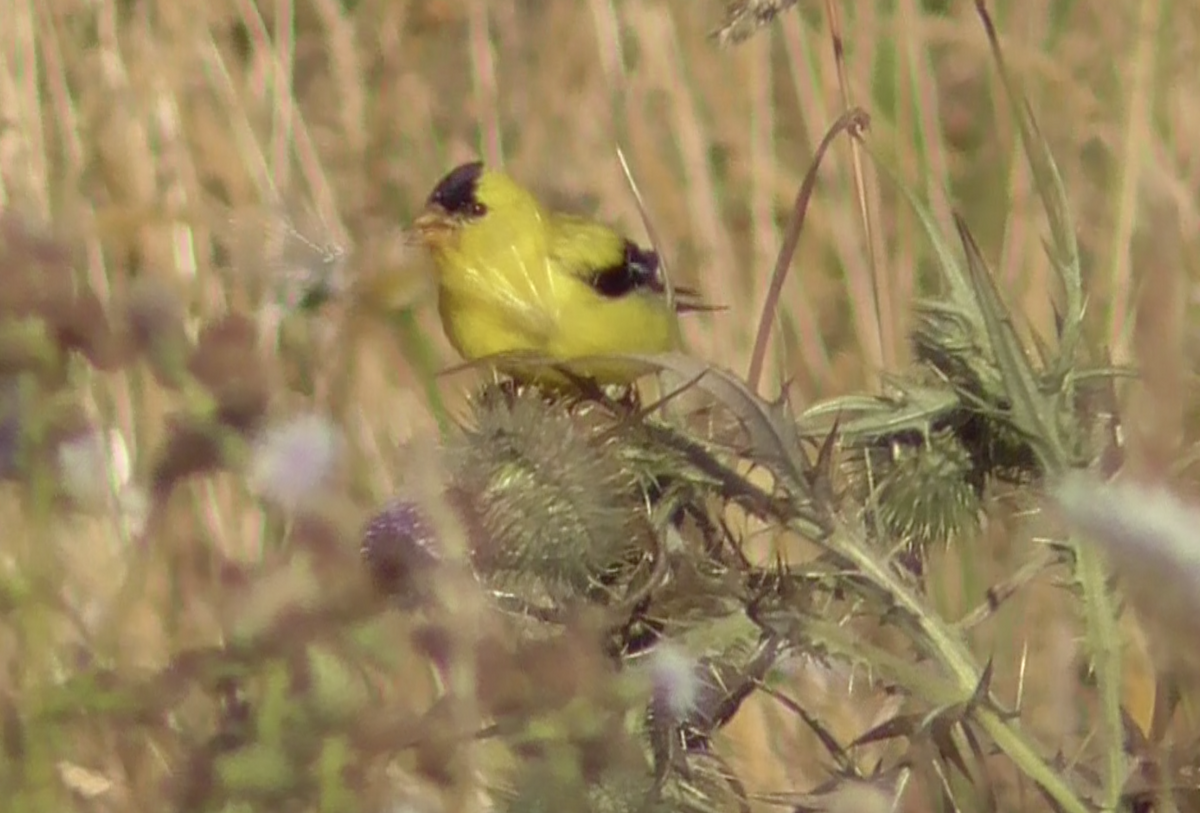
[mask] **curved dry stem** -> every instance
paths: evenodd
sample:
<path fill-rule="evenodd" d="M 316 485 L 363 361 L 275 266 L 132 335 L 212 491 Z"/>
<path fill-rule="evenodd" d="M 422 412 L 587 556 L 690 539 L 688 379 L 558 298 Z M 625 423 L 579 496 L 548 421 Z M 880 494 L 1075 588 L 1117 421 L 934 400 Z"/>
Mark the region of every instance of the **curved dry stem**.
<path fill-rule="evenodd" d="M 854 286 L 861 294 L 869 290 L 875 325 L 874 335 L 878 346 L 878 363 L 888 365 L 895 362 L 894 356 L 890 355 L 884 337 L 893 335 L 889 328 L 894 320 L 893 314 L 888 313 L 888 325 L 884 323 L 882 308 L 884 301 L 891 303 L 886 291 L 880 291 L 880 282 L 886 282 L 886 278 L 881 276 L 878 267 L 878 256 L 884 249 L 878 242 L 879 236 L 873 226 L 872 214 L 863 167 L 862 149 L 858 140 L 852 139 L 850 144 L 851 166 L 859 217 L 862 225 L 870 279 L 864 282 L 860 273 L 855 274 L 859 283 Z M 840 16 L 837 5 L 830 0 L 826 0 L 825 6 L 829 27 L 833 55 L 843 107 L 848 110 L 854 108 L 846 67 L 845 46 L 842 34 Z M 869 347 L 863 346 L 864 352 L 870 352 Z"/>
<path fill-rule="evenodd" d="M 623 172 L 634 198 L 639 214 L 647 233 L 651 246 L 658 255 L 661 274 L 663 280 L 668 310 L 675 310 L 675 290 L 671 280 L 671 275 L 667 257 L 661 246 L 661 242 L 654 228 L 643 197 L 627 160 L 623 149 L 618 145 L 615 150 Z"/>
<path fill-rule="evenodd" d="M 760 317 L 747 378 L 747 383 L 751 391 L 757 392 L 764 366 L 767 347 L 778 304 L 791 262 L 797 248 L 808 206 L 817 178 L 817 173 L 824 156 L 835 137 L 843 131 L 857 134 L 868 128 L 870 119 L 866 111 L 856 107 L 844 112 L 827 132 L 816 150 L 813 161 L 804 178 L 793 206 L 792 215 L 773 272 L 771 281 Z"/>

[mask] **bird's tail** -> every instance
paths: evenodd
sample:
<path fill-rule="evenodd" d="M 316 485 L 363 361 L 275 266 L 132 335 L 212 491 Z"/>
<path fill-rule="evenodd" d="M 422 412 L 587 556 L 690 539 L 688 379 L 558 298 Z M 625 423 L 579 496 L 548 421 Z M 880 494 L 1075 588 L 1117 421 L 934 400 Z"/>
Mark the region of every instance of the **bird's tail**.
<path fill-rule="evenodd" d="M 695 289 L 679 286 L 674 286 L 673 290 L 675 297 L 674 307 L 677 313 L 706 312 L 713 312 L 727 310 L 728 306 L 707 304 L 702 301 L 699 293 Z"/>

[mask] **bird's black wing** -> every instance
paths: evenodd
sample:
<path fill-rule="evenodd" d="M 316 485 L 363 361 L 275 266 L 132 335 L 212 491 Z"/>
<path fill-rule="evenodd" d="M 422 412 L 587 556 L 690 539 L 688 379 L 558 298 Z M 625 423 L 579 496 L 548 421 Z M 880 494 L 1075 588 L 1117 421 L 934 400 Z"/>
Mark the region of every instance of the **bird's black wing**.
<path fill-rule="evenodd" d="M 662 295 L 666 292 L 658 254 L 652 250 L 641 248 L 635 243 L 626 239 L 623 258 L 621 262 L 595 272 L 589 279 L 590 286 L 605 298 L 618 298 L 641 291 L 647 291 Z M 680 312 L 709 311 L 723 310 L 725 306 L 710 306 L 701 302 L 698 292 L 693 289 L 681 286 L 673 286 L 676 310 Z"/>
<path fill-rule="evenodd" d="M 665 288 L 660 271 L 660 262 L 656 251 L 642 249 L 633 242 L 626 239 L 621 262 L 593 272 L 588 281 L 590 286 L 598 293 L 607 298 L 620 298 L 639 291 L 650 291 L 658 293 L 665 293 Z"/>

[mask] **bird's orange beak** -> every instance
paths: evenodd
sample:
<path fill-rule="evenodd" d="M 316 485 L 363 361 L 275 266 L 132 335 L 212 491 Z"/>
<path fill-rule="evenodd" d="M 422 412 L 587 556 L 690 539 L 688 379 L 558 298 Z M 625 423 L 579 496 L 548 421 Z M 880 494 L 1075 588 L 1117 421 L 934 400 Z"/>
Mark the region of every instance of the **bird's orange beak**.
<path fill-rule="evenodd" d="M 455 229 L 455 225 L 449 214 L 438 204 L 431 202 L 413 222 L 411 230 L 418 242 L 428 248 L 434 248 L 443 244 Z"/>

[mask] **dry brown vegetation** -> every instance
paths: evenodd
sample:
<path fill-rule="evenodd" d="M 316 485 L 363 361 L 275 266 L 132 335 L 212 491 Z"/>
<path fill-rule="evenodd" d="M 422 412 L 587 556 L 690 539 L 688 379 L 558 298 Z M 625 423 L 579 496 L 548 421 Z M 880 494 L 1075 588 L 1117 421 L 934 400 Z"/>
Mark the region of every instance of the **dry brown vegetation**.
<path fill-rule="evenodd" d="M 847 3 L 671 0 L 532 2 L 353 0 L 8 0 L 0 14 L 0 509 L 0 796 L 11 811 L 770 810 L 1200 809 L 1195 527 L 1194 279 L 1200 221 L 1199 3 L 993 2 L 1001 65 L 974 4 L 908 0 Z M 477 154 L 504 166 L 549 200 L 645 233 L 616 152 L 622 146 L 674 276 L 729 309 L 688 319 L 689 354 L 732 373 L 694 381 L 702 367 L 680 358 L 659 362 L 707 403 L 706 422 L 630 412 L 629 402 L 546 403 L 539 395 L 481 386 L 474 372 L 436 375 L 455 360 L 438 327 L 422 264 L 402 230 L 446 168 Z M 761 382 L 743 382 L 795 196 L 827 131 L 852 106 L 870 114 L 865 131 L 835 136 L 812 190 Z M 1057 210 L 1043 146 L 1060 174 L 1070 221 Z M 908 197 L 925 203 L 951 263 Z M 1023 93 L 1038 128 L 1021 134 Z"/>

